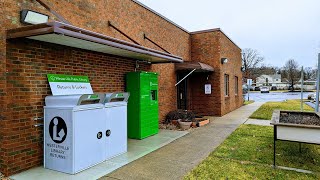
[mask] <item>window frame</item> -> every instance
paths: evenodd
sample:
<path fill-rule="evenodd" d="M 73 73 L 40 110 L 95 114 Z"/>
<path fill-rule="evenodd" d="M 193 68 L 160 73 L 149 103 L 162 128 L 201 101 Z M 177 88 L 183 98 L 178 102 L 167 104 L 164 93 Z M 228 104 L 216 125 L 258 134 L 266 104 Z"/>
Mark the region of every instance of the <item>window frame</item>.
<path fill-rule="evenodd" d="M 229 83 L 230 83 L 229 74 L 225 74 L 224 77 L 224 93 L 225 97 L 229 97 L 230 91 L 229 86 L 230 88 Z"/>
<path fill-rule="evenodd" d="M 234 83 L 235 87 L 235 95 L 237 96 L 239 93 L 239 80 L 238 76 L 235 76 L 235 85 Z"/>

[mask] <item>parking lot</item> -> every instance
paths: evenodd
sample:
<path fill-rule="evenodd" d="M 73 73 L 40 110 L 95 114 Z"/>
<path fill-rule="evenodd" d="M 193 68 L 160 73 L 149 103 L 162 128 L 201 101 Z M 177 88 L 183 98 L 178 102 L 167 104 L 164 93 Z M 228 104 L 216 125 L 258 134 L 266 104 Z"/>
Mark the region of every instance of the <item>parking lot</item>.
<path fill-rule="evenodd" d="M 283 101 L 289 99 L 300 99 L 301 97 L 301 93 L 297 92 L 274 92 L 266 93 L 254 92 L 250 92 L 249 96 L 250 100 L 253 100 L 257 102 L 261 102 L 276 101 Z M 307 99 L 308 95 L 313 93 L 315 92 L 305 92 L 307 93 L 303 93 L 303 98 L 306 99 Z M 245 95 L 246 100 L 248 100 L 248 94 Z"/>

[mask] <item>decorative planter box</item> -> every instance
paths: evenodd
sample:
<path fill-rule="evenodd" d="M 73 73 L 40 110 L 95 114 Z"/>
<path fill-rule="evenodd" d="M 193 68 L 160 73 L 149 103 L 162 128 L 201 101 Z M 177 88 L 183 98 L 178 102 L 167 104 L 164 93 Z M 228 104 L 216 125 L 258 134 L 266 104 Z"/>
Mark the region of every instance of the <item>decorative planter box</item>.
<path fill-rule="evenodd" d="M 209 121 L 211 120 L 204 118 L 195 118 L 195 120 L 192 125 L 194 127 L 200 127 L 205 125 L 211 122 Z"/>
<path fill-rule="evenodd" d="M 298 142 L 300 143 L 300 153 L 301 151 L 301 143 L 320 144 L 320 113 L 309 112 L 289 111 L 285 111 L 275 110 L 272 117 L 271 124 L 274 125 L 274 167 L 276 167 L 276 141 L 279 140 Z"/>
<path fill-rule="evenodd" d="M 279 140 L 284 140 L 300 142 L 309 143 L 320 144 L 320 126 L 318 125 L 311 125 L 304 123 L 297 124 L 293 123 L 286 123 L 281 121 L 281 115 L 288 115 L 286 116 L 294 115 L 298 115 L 305 116 L 314 116 L 314 117 L 319 119 L 320 122 L 320 115 L 319 113 L 309 112 L 287 111 L 285 111 L 275 110 L 272 117 L 271 124 L 274 125 L 275 130 L 274 134 L 276 139 Z"/>

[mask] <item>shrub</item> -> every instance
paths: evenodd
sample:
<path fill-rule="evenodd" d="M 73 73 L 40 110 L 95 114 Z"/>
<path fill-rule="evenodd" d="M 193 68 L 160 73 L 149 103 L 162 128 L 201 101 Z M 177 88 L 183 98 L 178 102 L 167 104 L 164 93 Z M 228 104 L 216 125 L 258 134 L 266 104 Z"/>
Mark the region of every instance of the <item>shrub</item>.
<path fill-rule="evenodd" d="M 183 110 L 179 109 L 179 110 L 170 111 L 166 116 L 166 118 L 165 122 L 167 123 L 171 123 L 172 120 L 176 120 L 181 119 L 186 120 L 193 121 L 195 117 L 195 114 L 192 112 L 187 110 Z"/>

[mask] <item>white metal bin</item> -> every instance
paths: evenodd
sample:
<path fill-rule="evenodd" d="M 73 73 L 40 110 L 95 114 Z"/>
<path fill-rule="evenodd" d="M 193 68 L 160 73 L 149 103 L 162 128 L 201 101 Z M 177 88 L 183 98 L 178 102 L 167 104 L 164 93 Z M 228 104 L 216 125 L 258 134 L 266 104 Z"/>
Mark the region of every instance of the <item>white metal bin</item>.
<path fill-rule="evenodd" d="M 78 95 L 56 96 L 47 96 L 45 100 L 46 105 L 44 109 L 45 116 L 44 120 L 44 167 L 50 169 L 70 174 L 74 174 L 97 164 L 105 160 L 107 147 L 106 142 L 106 116 L 103 102 L 104 104 L 105 94 L 93 94 L 91 95 Z"/>
<path fill-rule="evenodd" d="M 109 129 L 109 137 L 107 141 L 108 141 L 109 148 L 107 148 L 106 156 L 106 160 L 116 156 L 124 153 L 127 152 L 127 104 L 129 96 L 129 93 L 122 92 L 120 93 L 110 93 L 106 94 L 105 102 L 105 106 L 106 118 Z"/>

